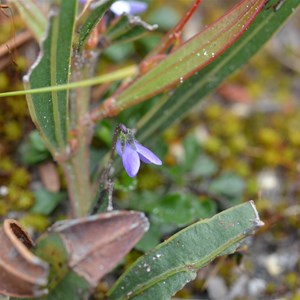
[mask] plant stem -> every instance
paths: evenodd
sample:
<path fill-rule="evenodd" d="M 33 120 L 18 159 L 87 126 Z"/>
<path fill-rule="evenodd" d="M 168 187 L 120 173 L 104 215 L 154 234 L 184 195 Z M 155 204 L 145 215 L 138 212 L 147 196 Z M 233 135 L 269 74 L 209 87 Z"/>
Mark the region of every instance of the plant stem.
<path fill-rule="evenodd" d="M 71 205 L 71 217 L 81 217 L 85 216 L 88 212 L 90 205 L 92 201 L 91 193 L 90 170 L 90 153 L 88 143 L 88 136 L 86 132 L 86 128 L 85 128 L 79 132 L 76 140 L 76 151 L 72 154 L 68 160 L 62 163 L 63 169 L 67 180 L 68 192 Z"/>
<path fill-rule="evenodd" d="M 71 207 L 71 217 L 74 218 L 85 216 L 86 212 L 86 206 L 84 202 L 83 201 L 85 196 L 87 196 L 85 192 L 86 188 L 85 188 L 81 178 L 82 178 L 82 174 L 78 173 L 78 165 L 73 161 L 69 161 L 63 164 L 63 168 L 65 175 L 67 181 L 68 191 Z"/>
<path fill-rule="evenodd" d="M 178 23 L 169 33 L 165 35 L 164 39 L 150 52 L 144 60 L 144 62 L 149 60 L 151 58 L 159 54 L 164 54 L 169 47 L 181 36 L 182 32 L 183 29 L 186 24 L 194 14 L 196 11 L 199 5 L 201 4 L 202 0 L 195 0 L 195 3 L 190 8 L 184 16 Z"/>
<path fill-rule="evenodd" d="M 89 79 L 75 81 L 77 82 L 72 81 L 71 83 L 53 86 L 43 87 L 35 89 L 31 89 L 1 93 L 0 92 L 0 97 L 16 96 L 20 95 L 35 94 L 57 91 L 76 89 L 79 87 L 89 87 L 103 83 L 113 82 L 114 81 L 119 80 L 133 76 L 137 74 L 138 70 L 138 66 L 132 65 L 134 66 L 129 66 L 110 73 L 90 78 L 91 77 L 86 77 Z"/>
<path fill-rule="evenodd" d="M 90 172 L 90 142 L 92 134 L 92 128 L 86 125 L 84 120 L 89 111 L 90 91 L 90 87 L 83 88 L 79 87 L 70 93 L 70 125 L 71 129 L 70 140 L 71 155 L 64 165 L 64 170 L 67 181 L 69 194 L 73 217 L 82 217 L 87 215 L 91 204 L 93 200 L 92 198 Z M 75 55 L 74 60 L 74 70 L 72 76 L 72 80 L 75 81 L 82 80 L 82 78 L 89 78 L 94 69 L 95 61 L 97 57 L 97 53 L 89 53 L 84 57 Z"/>

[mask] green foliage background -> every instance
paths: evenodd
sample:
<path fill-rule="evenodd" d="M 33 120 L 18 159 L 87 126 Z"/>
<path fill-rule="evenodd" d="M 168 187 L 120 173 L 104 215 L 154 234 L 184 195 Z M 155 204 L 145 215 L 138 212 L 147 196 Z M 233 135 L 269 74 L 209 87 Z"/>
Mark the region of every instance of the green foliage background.
<path fill-rule="evenodd" d="M 210 217 L 219 211 L 248 199 L 255 199 L 271 237 L 268 241 L 265 235 L 259 234 L 251 251 L 259 248 L 267 256 L 273 254 L 267 249 L 267 245 L 277 245 L 278 251 L 296 240 L 300 227 L 298 215 L 290 212 L 290 207 L 299 207 L 298 169 L 300 137 L 299 89 L 295 88 L 300 80 L 296 62 L 299 54 L 294 44 L 296 39 L 287 40 L 288 32 L 283 30 L 271 42 L 244 67 L 231 77 L 220 90 L 206 97 L 204 104 L 199 105 L 179 123 L 168 129 L 159 140 L 152 144 L 152 149 L 165 160 L 165 165 L 160 169 L 143 166 L 138 181 L 131 180 L 122 172 L 116 183 L 115 205 L 120 208 L 138 209 L 148 213 L 152 226 L 150 230 L 136 248 L 115 272 L 119 272 L 144 251 L 148 250 L 177 230 L 201 217 Z M 62 199 L 66 196 L 62 193 L 52 195 L 44 191 L 38 178 L 38 165 L 50 157 L 43 144 L 32 131 L 33 127 L 29 119 L 24 96 L 0 101 L 0 151 L 2 158 L 0 162 L 0 184 L 1 188 L 0 213 L 3 219 L 8 213 L 16 214 L 25 226 L 39 232 L 44 231 L 48 224 L 63 217 L 66 212 Z M 104 59 L 98 67 L 100 71 L 109 70 L 111 65 L 117 63 L 122 66 L 139 60 L 160 38 L 158 33 L 137 42 L 113 46 L 104 52 Z M 162 7 L 159 2 L 149 1 L 151 7 L 145 18 L 151 22 L 157 22 L 165 31 L 170 28 L 190 3 L 186 1 L 166 2 Z M 278 280 L 283 283 L 285 293 L 290 293 L 296 300 L 299 295 L 299 268 L 296 264 L 293 269 L 284 269 L 282 273 L 267 276 L 266 298 L 279 295 Z M 0 72 L 0 92 L 21 89 L 20 76 L 30 66 L 25 53 L 21 52 L 13 57 L 17 70 L 10 64 Z M 205 274 L 216 271 L 230 286 L 238 277 L 234 271 L 239 264 L 234 257 L 216 261 Z M 110 148 L 110 135 L 115 122 L 110 120 L 98 127 L 93 143 L 93 160 L 97 163 L 100 147 Z M 128 126 L 134 125 L 139 118 L 158 99 L 154 99 L 122 113 L 117 120 L 126 121 Z M 226 5 L 217 1 L 204 2 L 201 12 L 203 24 L 219 16 Z M 14 31 L 25 27 L 20 18 L 15 17 L 14 25 L 5 19 L 0 43 L 5 43 L 12 35 Z M 199 276 L 193 285 L 188 287 L 177 295 L 182 298 L 200 294 L 205 286 L 205 276 Z M 247 258 L 244 264 L 246 275 L 255 277 L 254 269 L 260 266 L 254 255 Z M 296 37 L 299 32 L 299 11 L 286 26 Z M 100 299 L 108 287 L 103 281 L 95 295 Z M 277 183 L 271 187 L 264 183 L 266 177 Z M 34 194 L 31 187 L 36 184 L 38 188 Z M 190 26 L 202 26 L 195 21 Z M 238 95 L 228 92 L 231 87 Z M 159 17 L 168 13 L 169 18 Z M 66 187 L 62 180 L 62 191 Z M 279 242 L 283 237 L 287 243 Z M 275 226 L 277 220 L 284 220 Z"/>

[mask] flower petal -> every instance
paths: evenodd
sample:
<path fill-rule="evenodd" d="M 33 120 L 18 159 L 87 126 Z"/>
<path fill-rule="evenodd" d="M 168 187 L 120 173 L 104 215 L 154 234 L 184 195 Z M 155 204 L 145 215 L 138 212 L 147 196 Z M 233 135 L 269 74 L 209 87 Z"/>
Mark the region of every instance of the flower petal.
<path fill-rule="evenodd" d="M 138 154 L 135 149 L 134 149 L 128 144 L 126 144 L 125 147 L 124 151 L 121 156 L 122 156 L 123 165 L 127 173 L 130 177 L 134 177 L 137 175 L 140 165 L 140 158 Z"/>
<path fill-rule="evenodd" d="M 116 1 L 111 5 L 110 9 L 115 15 L 119 16 L 125 13 L 128 14 L 134 15 L 142 13 L 147 9 L 147 4 L 143 2 L 137 1 Z"/>
<path fill-rule="evenodd" d="M 141 160 L 145 163 L 151 164 L 150 163 L 158 165 L 162 165 L 162 161 L 151 151 L 137 142 L 135 140 L 135 145 L 139 156 Z"/>
<path fill-rule="evenodd" d="M 122 152 L 122 149 L 120 140 L 118 138 L 116 145 L 116 151 L 121 158 L 123 154 Z"/>
<path fill-rule="evenodd" d="M 144 12 L 144 10 L 145 12 L 148 6 L 147 3 L 138 1 L 129 1 L 130 7 L 130 14 L 133 15 L 140 14 Z"/>
<path fill-rule="evenodd" d="M 110 9 L 115 15 L 119 16 L 123 14 L 123 13 L 127 13 L 127 15 L 130 11 L 130 6 L 128 2 L 124 1 L 116 1 L 111 5 Z"/>

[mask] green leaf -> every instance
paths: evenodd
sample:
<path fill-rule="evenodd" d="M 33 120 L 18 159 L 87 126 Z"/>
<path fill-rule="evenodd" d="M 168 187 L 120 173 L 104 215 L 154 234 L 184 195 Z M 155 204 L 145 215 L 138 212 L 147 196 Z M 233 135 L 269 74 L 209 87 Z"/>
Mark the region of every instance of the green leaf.
<path fill-rule="evenodd" d="M 52 232 L 42 236 L 38 241 L 37 247 L 34 250 L 35 254 L 37 255 L 45 261 L 50 262 L 50 272 L 48 286 L 49 290 L 49 294 L 40 298 L 36 298 L 34 299 L 57 300 L 81 300 L 88 296 L 91 290 L 91 285 L 81 276 L 72 271 L 68 266 L 68 257 L 66 248 L 60 235 Z"/>
<path fill-rule="evenodd" d="M 41 9 L 36 3 L 36 1 L 32 0 L 21 1 L 19 0 L 11 0 L 7 1 L 10 2 L 14 4 L 28 27 L 35 36 L 37 40 L 37 41 L 41 41 L 46 31 L 47 23 L 47 19 L 43 14 Z"/>
<path fill-rule="evenodd" d="M 175 193 L 164 196 L 160 196 L 159 194 L 152 192 L 147 191 L 133 195 L 130 199 L 129 208 L 139 210 L 146 212 L 157 220 L 161 224 L 172 225 L 173 228 L 177 228 L 190 223 L 201 218 L 212 216 L 216 211 L 214 205 L 205 201 L 203 201 L 191 194 Z"/>
<path fill-rule="evenodd" d="M 194 135 L 190 134 L 185 138 L 183 142 L 184 152 L 184 160 L 183 165 L 186 170 L 190 170 L 193 165 L 194 165 L 195 161 L 199 156 L 201 153 L 200 145 L 199 144 L 196 139 Z"/>
<path fill-rule="evenodd" d="M 34 254 L 50 264 L 49 274 L 48 281 L 48 287 L 51 296 L 51 292 L 68 273 L 69 272 L 68 261 L 68 256 L 66 248 L 61 238 L 58 233 L 49 232 L 41 236 L 38 240 L 36 246 L 33 250 Z"/>
<path fill-rule="evenodd" d="M 91 286 L 90 285 L 85 279 L 74 272 L 70 271 L 62 280 L 52 292 L 45 298 L 43 299 L 50 300 L 78 300 L 87 299 L 90 294 L 91 290 Z"/>
<path fill-rule="evenodd" d="M 128 192 L 136 189 L 138 184 L 137 178 L 133 178 L 128 176 L 127 173 L 123 172 L 115 182 L 114 188 L 116 189 L 114 190 L 119 190 L 121 191 Z M 141 210 L 143 210 L 142 207 Z"/>
<path fill-rule="evenodd" d="M 195 209 L 195 214 L 199 220 L 199 218 L 206 218 L 211 217 L 215 214 L 217 213 L 217 207 L 216 203 L 212 200 L 208 199 L 201 199 L 203 200 L 199 200 L 199 202 Z"/>
<path fill-rule="evenodd" d="M 159 64 L 144 75 L 140 77 L 131 85 L 116 97 L 116 107 L 122 110 L 127 107 L 139 102 L 168 89 L 172 86 L 181 84 L 195 72 L 214 60 L 239 38 L 249 26 L 264 4 L 266 0 L 243 0 L 230 11 L 216 22 L 185 43 L 175 51 L 169 55 Z"/>
<path fill-rule="evenodd" d="M 105 39 L 109 44 L 124 43 L 131 42 L 144 36 L 151 31 L 157 30 L 157 25 L 152 25 L 148 24 L 140 19 L 140 18 L 136 16 L 126 15 L 122 15 L 118 21 L 113 23 L 113 26 L 109 27 L 105 35 Z"/>
<path fill-rule="evenodd" d="M 51 156 L 49 152 L 39 134 L 37 130 L 33 130 L 28 137 L 22 145 L 21 144 L 20 151 L 23 163 L 30 165 L 38 164 L 39 163 L 46 160 L 47 159 L 51 158 Z"/>
<path fill-rule="evenodd" d="M 197 270 L 203 267 L 217 257 L 226 254 L 233 253 L 240 244 L 242 240 L 254 230 L 263 225 L 258 216 L 254 203 L 250 202 L 231 208 L 216 215 L 210 219 L 198 222 L 184 229 L 176 234 L 136 261 L 119 279 L 109 292 L 109 300 L 124 299 L 169 299 L 188 282 L 196 278 Z"/>
<path fill-rule="evenodd" d="M 200 71 L 188 80 L 183 83 L 174 93 L 171 97 L 149 112 L 149 117 L 146 113 L 145 117 L 146 123 L 141 119 L 142 126 L 138 132 L 138 137 L 141 142 L 148 140 L 160 132 L 167 128 L 173 123 L 180 120 L 190 109 L 212 91 L 230 75 L 248 61 L 271 37 L 296 10 L 300 3 L 300 0 L 294 0 L 284 1 L 279 9 L 276 11 L 268 7 L 275 4 L 277 0 L 270 2 L 261 12 L 247 31 L 223 54 L 216 60 Z"/>
<path fill-rule="evenodd" d="M 102 121 L 104 122 L 98 123 L 96 124 L 94 136 L 103 142 L 106 146 L 110 147 L 112 146 L 112 142 L 111 133 L 113 131 L 112 126 L 106 121 Z"/>
<path fill-rule="evenodd" d="M 50 27 L 48 30 L 47 37 L 43 43 L 40 55 L 38 59 L 24 79 L 25 88 L 36 88 L 59 85 L 68 83 L 69 78 L 73 36 L 77 7 L 77 0 L 69 0 L 67 1 L 62 1 L 58 13 L 57 7 L 53 8 L 50 14 Z M 26 96 L 31 116 L 52 154 L 58 152 L 66 151 L 68 123 L 68 91 L 62 91 L 58 92 L 54 91 L 47 93 Z"/>
<path fill-rule="evenodd" d="M 134 54 L 135 50 L 133 44 L 127 43 L 129 44 L 115 44 L 107 48 L 103 53 L 103 54 L 115 63 L 119 63 L 123 61 L 130 56 L 131 56 Z"/>
<path fill-rule="evenodd" d="M 148 20 L 152 23 L 154 24 L 158 24 L 160 31 L 168 31 L 172 29 L 179 21 L 181 17 L 179 12 L 176 9 L 176 8 L 169 5 L 164 5 L 163 1 L 158 8 L 148 16 Z"/>
<path fill-rule="evenodd" d="M 140 251 L 146 252 L 157 246 L 160 241 L 160 239 L 162 235 L 160 228 L 161 226 L 162 225 L 157 222 L 153 222 L 151 219 L 149 229 L 140 241 L 139 241 L 135 247 L 135 249 L 139 250 Z"/>
<path fill-rule="evenodd" d="M 218 166 L 216 162 L 210 157 L 209 156 L 204 154 L 200 154 L 200 155 L 196 161 L 194 161 L 191 172 L 194 175 L 192 176 L 210 177 L 214 175 L 215 175 L 218 170 Z"/>
<path fill-rule="evenodd" d="M 154 192 L 145 191 L 141 193 L 135 193 L 129 197 L 130 201 L 126 207 L 131 209 L 142 210 L 147 213 L 150 218 L 150 226 L 149 231 L 145 234 L 141 240 L 136 246 L 135 248 L 144 252 L 148 251 L 158 244 L 159 240 L 165 235 L 169 235 L 184 224 L 192 223 L 192 222 L 201 218 L 207 218 L 213 216 L 217 211 L 217 207 L 214 201 L 207 199 L 199 199 L 199 198 L 189 194 L 185 195 L 177 193 L 166 196 L 165 198 Z"/>
<path fill-rule="evenodd" d="M 97 24 L 100 21 L 104 14 L 109 8 L 114 1 L 115 0 L 106 0 L 102 1 L 99 1 L 90 5 L 86 11 L 81 17 L 78 23 L 82 22 L 82 18 L 84 21 L 82 25 L 80 25 L 79 33 L 77 51 L 81 51 L 84 45 L 90 34 Z"/>
<path fill-rule="evenodd" d="M 180 193 L 168 195 L 162 199 L 160 201 L 153 210 L 152 213 L 162 222 L 168 224 L 174 224 L 180 226 L 186 225 L 192 222 L 195 218 L 195 212 L 194 207 L 196 203 L 198 203 L 197 199 L 191 196 L 182 194 Z"/>
<path fill-rule="evenodd" d="M 140 193 L 134 193 L 131 198 L 130 196 L 130 201 L 128 206 L 130 209 L 141 210 L 147 213 L 151 213 L 156 207 L 160 200 L 160 197 L 158 193 L 156 193 L 148 191 L 144 191 Z"/>
<path fill-rule="evenodd" d="M 209 192 L 213 193 L 213 194 L 225 196 L 229 198 L 238 198 L 243 194 L 245 187 L 245 181 L 239 176 L 231 173 L 227 173 L 222 175 L 213 181 L 209 187 Z"/>
<path fill-rule="evenodd" d="M 47 149 L 37 130 L 33 130 L 30 134 L 29 137 L 31 144 L 32 142 L 32 147 L 37 151 L 42 152 L 47 151 Z"/>
<path fill-rule="evenodd" d="M 42 188 L 34 192 L 35 199 L 35 203 L 33 207 L 31 208 L 31 212 L 46 215 L 50 215 L 61 201 L 66 198 L 67 198 L 67 194 L 64 192 L 56 193 L 50 192 Z"/>

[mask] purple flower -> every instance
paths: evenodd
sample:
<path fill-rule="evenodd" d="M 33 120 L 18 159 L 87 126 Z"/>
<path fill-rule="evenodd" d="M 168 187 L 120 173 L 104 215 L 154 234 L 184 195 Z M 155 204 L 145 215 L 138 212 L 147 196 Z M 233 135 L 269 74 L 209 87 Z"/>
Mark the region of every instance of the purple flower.
<path fill-rule="evenodd" d="M 137 1 L 116 1 L 111 5 L 110 9 L 115 15 L 119 16 L 123 14 L 135 15 L 138 14 L 143 13 L 147 8 L 147 4 L 143 2 Z"/>
<path fill-rule="evenodd" d="M 147 8 L 148 7 L 147 3 L 146 3 L 139 1 L 132 1 L 128 0 L 130 1 L 116 1 L 111 5 L 110 9 L 115 15 L 119 16 L 123 14 L 125 14 L 134 15 L 143 13 Z M 87 0 L 79 0 L 79 3 L 84 4 L 88 3 L 87 2 Z M 97 6 L 98 6 L 97 2 L 96 5 Z"/>
<path fill-rule="evenodd" d="M 162 163 L 160 159 L 151 151 L 137 142 L 137 141 L 133 139 L 123 140 L 119 138 L 116 144 L 116 150 L 118 154 L 122 159 L 123 165 L 127 173 L 131 177 L 135 177 L 139 171 L 140 165 L 140 160 L 148 164 L 153 163 L 151 164 L 161 165 Z"/>

